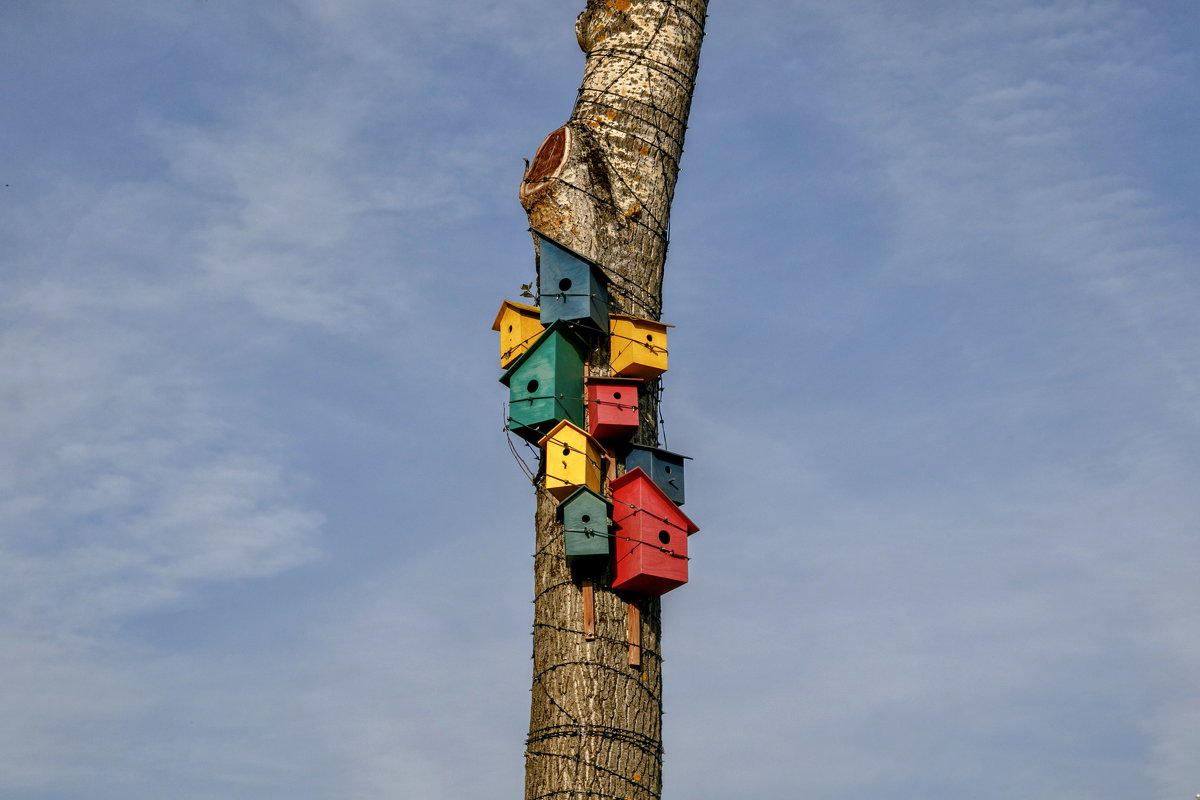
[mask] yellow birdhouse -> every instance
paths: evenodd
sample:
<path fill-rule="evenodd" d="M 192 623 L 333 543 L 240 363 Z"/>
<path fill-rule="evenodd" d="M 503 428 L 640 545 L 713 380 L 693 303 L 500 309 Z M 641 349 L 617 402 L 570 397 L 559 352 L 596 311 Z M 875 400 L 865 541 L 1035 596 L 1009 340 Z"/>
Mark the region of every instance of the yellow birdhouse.
<path fill-rule="evenodd" d="M 668 370 L 667 328 L 674 327 L 652 320 L 615 314 L 610 316 L 610 358 L 612 371 L 617 375 L 647 379 L 652 379 Z"/>
<path fill-rule="evenodd" d="M 600 493 L 602 472 L 601 461 L 604 452 L 602 446 L 583 430 L 564 419 L 538 442 L 544 453 L 545 475 L 545 489 L 560 500 L 572 494 L 579 488 L 585 486 L 595 492 Z"/>
<path fill-rule="evenodd" d="M 492 328 L 500 333 L 500 366 L 505 369 L 532 345 L 542 333 L 544 328 L 539 319 L 540 308 L 505 300 L 501 306 Z"/>

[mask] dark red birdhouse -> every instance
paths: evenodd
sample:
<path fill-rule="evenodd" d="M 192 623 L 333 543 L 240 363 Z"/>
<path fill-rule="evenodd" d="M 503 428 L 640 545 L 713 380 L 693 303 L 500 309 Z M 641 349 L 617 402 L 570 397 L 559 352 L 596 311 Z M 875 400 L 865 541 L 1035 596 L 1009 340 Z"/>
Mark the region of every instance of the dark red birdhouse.
<path fill-rule="evenodd" d="M 699 529 L 650 478 L 641 468 L 635 468 L 612 481 L 615 567 L 614 589 L 653 595 L 662 595 L 688 581 L 688 537 Z"/>
<path fill-rule="evenodd" d="M 587 378 L 586 386 L 588 433 L 600 441 L 630 438 L 637 430 L 639 425 L 638 392 L 639 379 L 621 378 Z"/>

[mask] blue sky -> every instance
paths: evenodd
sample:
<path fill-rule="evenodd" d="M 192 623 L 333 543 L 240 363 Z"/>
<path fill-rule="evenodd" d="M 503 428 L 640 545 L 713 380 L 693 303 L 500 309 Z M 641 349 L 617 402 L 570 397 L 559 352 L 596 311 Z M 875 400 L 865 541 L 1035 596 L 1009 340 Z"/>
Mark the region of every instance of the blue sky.
<path fill-rule="evenodd" d="M 533 276 L 532 248 L 516 195 L 523 161 L 569 113 L 583 65 L 571 25 L 582 4 L 557 0 L 445 3 L 367 0 L 7 2 L 0 20 L 0 598 L 0 796 L 17 800 L 172 798 L 445 798 L 519 796 L 528 702 L 533 495 L 505 445 L 493 313 Z M 667 797 L 972 798 L 1172 800 L 1200 794 L 1200 544 L 1200 224 L 1198 6 L 1193 3 L 1057 0 L 779 2 L 713 3 L 674 213 L 664 304 L 673 333 L 664 409 L 667 445 L 688 455 L 693 581 L 665 598 Z"/>

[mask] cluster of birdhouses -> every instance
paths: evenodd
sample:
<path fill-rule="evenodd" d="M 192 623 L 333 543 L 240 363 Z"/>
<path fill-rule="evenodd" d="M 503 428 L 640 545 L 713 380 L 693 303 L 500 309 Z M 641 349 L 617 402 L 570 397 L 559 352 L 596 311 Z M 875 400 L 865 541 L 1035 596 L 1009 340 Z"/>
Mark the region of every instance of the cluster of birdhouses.
<path fill-rule="evenodd" d="M 596 263 L 536 231 L 539 242 L 537 307 L 504 300 L 492 328 L 500 333 L 502 383 L 509 389 L 506 429 L 541 448 L 541 487 L 557 499 L 566 559 L 576 569 L 594 575 L 611 562 L 613 589 L 658 596 L 688 581 L 688 537 L 699 529 L 679 508 L 684 502 L 684 456 L 658 448 L 632 444 L 641 424 L 641 396 L 646 382 L 667 371 L 667 331 L 671 326 L 652 320 L 610 313 L 607 279 Z M 607 364 L 599 358 L 607 350 Z"/>

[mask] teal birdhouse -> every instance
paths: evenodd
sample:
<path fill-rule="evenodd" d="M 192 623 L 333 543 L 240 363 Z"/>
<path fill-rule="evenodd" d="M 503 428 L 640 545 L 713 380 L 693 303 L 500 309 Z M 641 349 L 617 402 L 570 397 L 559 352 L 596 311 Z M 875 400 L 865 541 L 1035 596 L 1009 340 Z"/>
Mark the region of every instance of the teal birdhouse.
<path fill-rule="evenodd" d="M 561 502 L 556 511 L 564 527 L 564 547 L 567 560 L 571 563 L 594 557 L 608 556 L 611 551 L 611 538 L 609 530 L 609 522 L 612 511 L 612 503 L 587 487 L 581 487 Z"/>
<path fill-rule="evenodd" d="M 536 441 L 561 421 L 567 420 L 580 427 L 584 426 L 584 344 L 575 332 L 571 323 L 558 322 L 551 325 L 509 368 L 500 381 L 509 388 L 507 428 L 527 440 Z"/>
<path fill-rule="evenodd" d="M 625 458 L 625 468 L 627 472 L 640 467 L 660 489 L 677 505 L 684 505 L 684 462 L 688 457 L 662 449 L 635 445 Z"/>
<path fill-rule="evenodd" d="M 534 230 L 539 240 L 538 278 L 539 284 L 540 320 L 544 326 L 558 320 L 569 320 L 603 333 L 609 332 L 607 279 L 596 263 Z"/>

